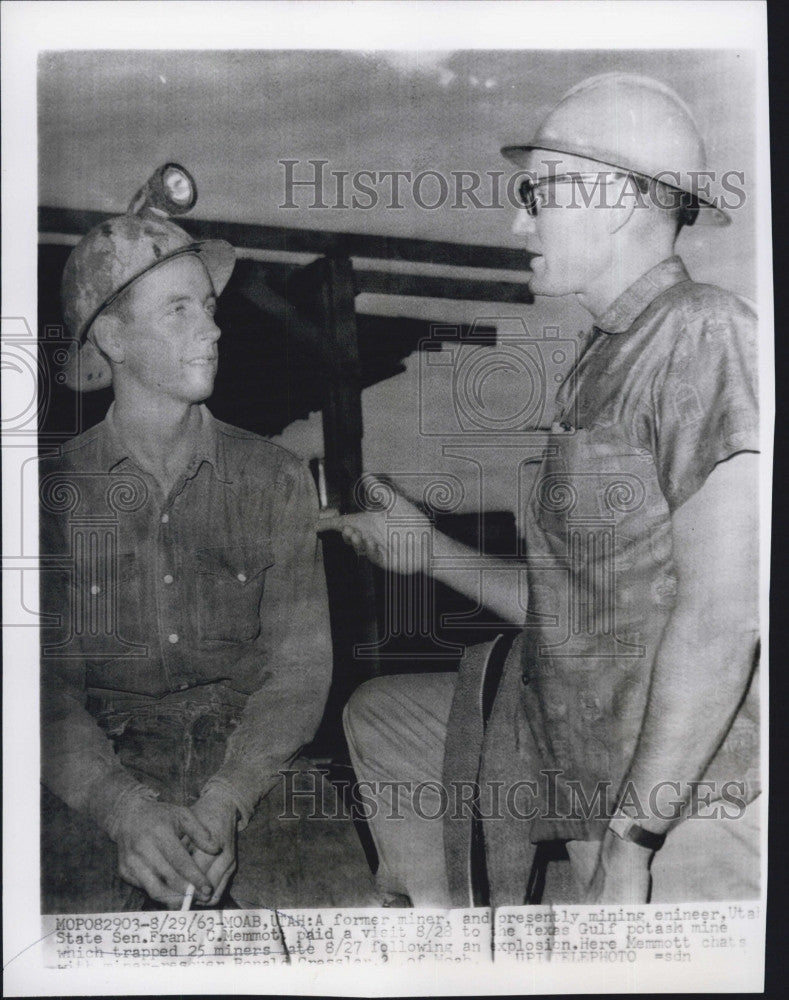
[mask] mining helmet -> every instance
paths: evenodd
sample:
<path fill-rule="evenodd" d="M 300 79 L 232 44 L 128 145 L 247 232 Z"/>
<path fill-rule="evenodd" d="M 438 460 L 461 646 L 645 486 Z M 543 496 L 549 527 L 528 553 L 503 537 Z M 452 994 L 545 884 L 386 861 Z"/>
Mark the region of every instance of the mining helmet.
<path fill-rule="evenodd" d="M 506 158 L 521 166 L 528 166 L 530 151 L 539 150 L 567 154 L 594 160 L 604 165 L 659 181 L 690 195 L 701 210 L 697 219 L 719 225 L 729 224 L 729 216 L 705 198 L 699 187 L 704 185 L 706 170 L 706 152 L 700 131 L 688 106 L 669 86 L 649 77 L 618 72 L 590 77 L 570 89 L 543 121 L 529 144 L 505 146 L 501 151 Z"/>
<path fill-rule="evenodd" d="M 182 229 L 167 219 L 162 212 L 143 205 L 137 212 L 111 218 L 92 228 L 70 254 L 64 270 L 61 287 L 61 297 L 65 322 L 80 346 L 65 370 L 66 383 L 71 388 L 86 391 L 104 388 L 112 382 L 109 364 L 89 336 L 92 325 L 98 316 L 127 289 L 151 270 L 176 257 L 187 254 L 197 255 L 205 267 L 217 296 L 224 288 L 235 266 L 235 251 L 227 241 L 216 239 L 196 242 Z"/>

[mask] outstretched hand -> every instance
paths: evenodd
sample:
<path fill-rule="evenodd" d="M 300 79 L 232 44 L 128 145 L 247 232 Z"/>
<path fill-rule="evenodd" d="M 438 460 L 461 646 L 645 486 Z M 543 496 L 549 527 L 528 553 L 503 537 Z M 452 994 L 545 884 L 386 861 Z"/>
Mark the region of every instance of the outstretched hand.
<path fill-rule="evenodd" d="M 391 520 L 389 510 L 374 510 L 344 515 L 336 515 L 322 518 L 318 526 L 319 532 L 338 531 L 346 542 L 351 545 L 358 554 L 363 555 L 382 569 L 398 573 L 408 574 L 426 571 L 428 555 L 424 541 L 425 534 L 433 528 L 430 519 L 418 508 L 396 493 L 397 520 Z M 393 490 L 388 485 L 374 481 L 369 490 L 372 496 L 377 485 L 391 497 Z"/>

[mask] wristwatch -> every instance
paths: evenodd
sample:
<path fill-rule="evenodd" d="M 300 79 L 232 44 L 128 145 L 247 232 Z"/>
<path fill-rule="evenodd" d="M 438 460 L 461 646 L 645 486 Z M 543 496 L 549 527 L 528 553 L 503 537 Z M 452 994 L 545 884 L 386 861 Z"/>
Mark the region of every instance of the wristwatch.
<path fill-rule="evenodd" d="M 666 837 L 666 833 L 658 834 L 644 828 L 631 817 L 620 811 L 609 820 L 609 828 L 619 839 L 630 841 L 650 851 L 658 851 L 664 844 Z"/>

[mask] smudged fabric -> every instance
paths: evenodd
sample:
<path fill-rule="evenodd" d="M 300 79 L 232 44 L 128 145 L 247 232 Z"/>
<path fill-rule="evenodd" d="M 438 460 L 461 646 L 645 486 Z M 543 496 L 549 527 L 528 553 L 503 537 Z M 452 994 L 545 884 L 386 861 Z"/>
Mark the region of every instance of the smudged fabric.
<path fill-rule="evenodd" d="M 110 737 L 97 726 L 97 706 L 111 701 L 116 712 L 140 713 L 179 698 L 196 705 L 208 700 L 233 710 L 238 718 L 214 773 L 204 777 L 236 802 L 244 825 L 261 796 L 277 781 L 277 772 L 313 735 L 322 715 L 331 675 L 331 646 L 323 565 L 316 533 L 317 505 L 309 473 L 291 454 L 253 434 L 218 422 L 201 406 L 202 432 L 189 468 L 166 498 L 153 480 L 135 464 L 114 428 L 112 408 L 104 422 L 64 445 L 61 456 L 43 460 L 41 474 L 42 611 L 61 623 L 42 628 L 42 779 L 64 801 L 109 831 L 121 795 L 142 793 L 146 786 L 116 757 Z"/>
<path fill-rule="evenodd" d="M 601 782 L 609 782 L 613 797 L 626 773 L 640 730 L 653 663 L 675 600 L 677 581 L 672 554 L 671 515 L 701 487 L 716 464 L 741 451 L 759 451 L 757 387 L 756 318 L 750 307 L 730 292 L 691 281 L 680 258 L 673 256 L 652 269 L 622 294 L 599 320 L 578 363 L 558 393 L 554 428 L 524 513 L 524 545 L 529 568 L 529 609 L 523 632 L 519 705 L 509 743 L 523 747 L 517 770 L 559 770 L 557 814 L 571 809 L 567 781 L 578 782 L 589 800 Z M 758 790 L 758 675 L 754 674 L 747 697 L 704 779 L 746 781 L 750 799 Z M 605 830 L 606 818 L 540 818 L 534 822 L 533 839 L 598 839 Z"/>

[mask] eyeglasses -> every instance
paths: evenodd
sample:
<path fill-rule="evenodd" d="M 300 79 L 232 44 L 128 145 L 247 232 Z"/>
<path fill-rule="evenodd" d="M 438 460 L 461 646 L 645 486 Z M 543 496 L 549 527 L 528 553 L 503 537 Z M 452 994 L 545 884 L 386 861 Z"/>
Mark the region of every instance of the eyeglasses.
<path fill-rule="evenodd" d="M 596 173 L 570 173 L 533 180 L 527 177 L 519 184 L 518 193 L 521 203 L 531 217 L 537 217 L 539 208 L 545 206 L 548 196 L 543 189 L 550 184 L 567 184 L 593 182 L 603 184 L 629 175 L 615 171 L 609 172 L 602 172 Z"/>

